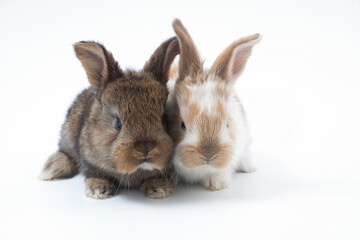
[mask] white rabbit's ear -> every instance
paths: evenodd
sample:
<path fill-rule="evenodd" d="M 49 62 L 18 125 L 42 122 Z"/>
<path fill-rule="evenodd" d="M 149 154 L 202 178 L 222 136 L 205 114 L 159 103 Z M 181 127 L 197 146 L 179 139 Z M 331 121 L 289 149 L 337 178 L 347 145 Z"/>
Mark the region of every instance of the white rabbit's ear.
<path fill-rule="evenodd" d="M 190 35 L 179 19 L 175 19 L 172 25 L 175 32 L 178 38 L 180 45 L 180 49 L 179 72 L 179 81 L 183 80 L 187 76 L 195 76 L 202 71 L 202 64 L 199 57 L 196 47 Z"/>
<path fill-rule="evenodd" d="M 238 40 L 233 43 L 222 52 L 215 61 L 211 68 L 211 72 L 213 72 L 219 76 L 227 82 L 231 82 L 235 80 L 240 76 L 244 69 L 247 61 L 251 54 L 253 46 L 261 40 L 261 34 L 255 34 Z"/>

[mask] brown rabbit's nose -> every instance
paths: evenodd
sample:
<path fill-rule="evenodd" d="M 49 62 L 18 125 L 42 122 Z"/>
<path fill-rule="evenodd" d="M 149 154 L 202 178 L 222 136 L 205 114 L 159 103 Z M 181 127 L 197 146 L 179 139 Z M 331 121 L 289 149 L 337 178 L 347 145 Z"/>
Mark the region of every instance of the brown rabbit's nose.
<path fill-rule="evenodd" d="M 140 154 L 143 159 L 143 161 L 149 161 L 151 152 L 154 148 L 155 147 L 155 143 L 151 142 L 138 142 L 135 146 L 136 151 L 140 153 Z"/>
<path fill-rule="evenodd" d="M 150 158 L 148 153 L 144 153 L 140 156 L 142 156 L 144 162 L 150 161 L 149 160 Z"/>

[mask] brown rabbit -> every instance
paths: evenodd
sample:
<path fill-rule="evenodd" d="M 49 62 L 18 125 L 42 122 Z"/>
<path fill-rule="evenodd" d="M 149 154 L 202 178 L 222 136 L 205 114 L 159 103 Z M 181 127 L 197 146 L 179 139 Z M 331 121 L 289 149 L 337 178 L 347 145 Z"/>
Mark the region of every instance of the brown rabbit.
<path fill-rule="evenodd" d="M 166 87 L 170 67 L 175 57 L 180 52 L 178 40 L 174 37 L 162 43 L 147 62 L 142 71 L 121 70 L 111 53 L 107 51 L 103 45 L 93 42 L 79 42 L 73 45 L 76 55 L 81 62 L 86 72 L 91 87 L 83 91 L 76 99 L 68 111 L 67 116 L 62 128 L 58 151 L 49 157 L 44 166 L 40 179 L 47 180 L 70 178 L 77 174 L 79 170 L 86 176 L 86 195 L 91 198 L 102 199 L 114 196 L 120 187 L 139 187 L 149 198 L 165 198 L 172 193 L 173 186 L 168 178 L 169 160 L 173 153 L 173 144 L 167 132 L 164 110 L 168 94 Z"/>

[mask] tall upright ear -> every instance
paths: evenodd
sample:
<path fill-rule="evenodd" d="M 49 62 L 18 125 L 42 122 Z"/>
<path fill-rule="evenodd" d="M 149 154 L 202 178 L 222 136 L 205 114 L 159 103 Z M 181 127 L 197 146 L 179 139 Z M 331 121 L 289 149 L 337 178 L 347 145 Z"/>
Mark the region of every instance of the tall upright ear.
<path fill-rule="evenodd" d="M 174 59 L 179 53 L 180 52 L 179 43 L 176 37 L 173 37 L 165 41 L 158 47 L 150 58 L 145 64 L 144 67 L 144 71 L 150 72 L 154 74 L 155 78 L 162 84 L 166 85 L 169 78 L 169 75 L 170 67 Z"/>
<path fill-rule="evenodd" d="M 114 59 L 111 53 L 107 51 L 103 45 L 93 42 L 78 42 L 73 45 L 77 58 L 80 60 L 86 72 L 89 81 L 93 88 L 99 92 L 101 92 L 105 87 L 107 83 L 114 80 L 122 75 L 122 72 L 117 63 Z"/>
<path fill-rule="evenodd" d="M 196 76 L 197 73 L 203 71 L 201 61 L 195 45 L 190 35 L 179 19 L 175 19 L 172 25 L 175 32 L 179 40 L 180 44 L 180 49 L 179 72 L 179 81 L 183 80 L 187 76 Z"/>
<path fill-rule="evenodd" d="M 238 40 L 233 43 L 224 50 L 218 57 L 215 61 L 210 71 L 221 77 L 223 79 L 229 82 L 236 80 L 240 76 L 244 69 L 247 61 L 251 54 L 253 46 L 261 40 L 261 34 L 255 34 Z"/>

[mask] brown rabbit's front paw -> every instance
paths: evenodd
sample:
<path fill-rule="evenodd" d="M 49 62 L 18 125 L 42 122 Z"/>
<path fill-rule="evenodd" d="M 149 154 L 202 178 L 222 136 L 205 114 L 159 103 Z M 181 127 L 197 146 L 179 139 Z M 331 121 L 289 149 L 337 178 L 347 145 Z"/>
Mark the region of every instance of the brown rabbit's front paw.
<path fill-rule="evenodd" d="M 147 179 L 149 180 L 145 180 L 145 181 L 140 188 L 140 191 L 146 194 L 147 197 L 154 199 L 161 199 L 169 197 L 172 193 L 174 188 L 173 184 L 165 179 Z"/>
<path fill-rule="evenodd" d="M 98 178 L 87 178 L 86 181 L 86 196 L 90 198 L 99 199 L 104 199 L 109 198 L 114 196 L 116 191 L 116 185 L 106 179 Z"/>

